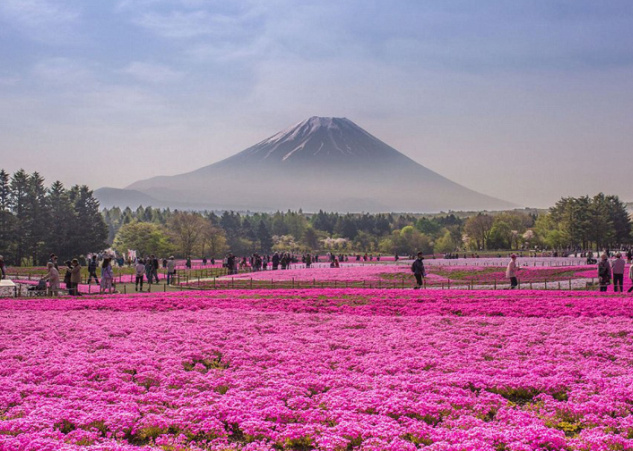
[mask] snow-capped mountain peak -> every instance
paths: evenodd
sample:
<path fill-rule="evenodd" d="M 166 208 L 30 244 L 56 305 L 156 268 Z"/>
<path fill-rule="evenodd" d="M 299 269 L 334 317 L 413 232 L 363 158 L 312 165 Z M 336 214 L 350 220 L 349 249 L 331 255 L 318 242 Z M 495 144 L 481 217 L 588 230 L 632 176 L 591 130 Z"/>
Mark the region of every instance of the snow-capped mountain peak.
<path fill-rule="evenodd" d="M 315 160 L 346 160 L 356 157 L 367 157 L 392 156 L 399 153 L 365 131 L 347 118 L 323 117 L 313 116 L 266 139 L 238 154 L 234 158 L 244 160 L 267 162 L 279 162 Z"/>
<path fill-rule="evenodd" d="M 226 159 L 191 172 L 170 177 L 156 177 L 129 185 L 130 194 L 143 193 L 164 204 L 187 202 L 198 205 L 211 205 L 216 208 L 270 211 L 303 208 L 305 212 L 323 210 L 358 212 L 363 211 L 430 212 L 444 210 L 470 210 L 513 207 L 509 203 L 479 194 L 451 181 L 414 161 L 370 134 L 346 118 L 311 117 L 262 141 L 247 149 Z"/>

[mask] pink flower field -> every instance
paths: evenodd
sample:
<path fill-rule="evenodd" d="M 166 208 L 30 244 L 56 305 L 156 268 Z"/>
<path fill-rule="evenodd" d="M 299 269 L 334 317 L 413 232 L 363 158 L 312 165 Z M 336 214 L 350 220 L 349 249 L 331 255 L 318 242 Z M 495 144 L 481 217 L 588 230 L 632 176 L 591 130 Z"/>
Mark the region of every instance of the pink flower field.
<path fill-rule="evenodd" d="M 401 265 L 378 264 L 362 265 L 347 264 L 337 268 L 319 266 L 311 268 L 299 268 L 287 270 L 252 272 L 221 277 L 215 280 L 198 282 L 194 281 L 192 286 L 213 287 L 230 287 L 252 281 L 261 285 L 289 282 L 306 283 L 323 283 L 331 285 L 335 283 L 357 285 L 367 282 L 374 286 L 379 280 L 400 287 L 410 286 L 414 283 L 409 264 Z M 435 264 L 426 266 L 427 275 L 425 283 L 429 286 L 488 286 L 493 285 L 503 286 L 509 283 L 505 275 L 505 267 L 490 266 L 442 265 Z M 577 265 L 575 266 L 543 267 L 523 266 L 518 273 L 518 280 L 527 288 L 527 284 L 542 284 L 546 282 L 572 282 L 575 289 L 597 279 L 597 270 L 595 266 Z M 624 282 L 626 288 L 630 287 L 631 281 L 626 277 Z"/>
<path fill-rule="evenodd" d="M 419 450 L 633 450 L 633 303 L 631 297 L 567 292 L 463 292 L 348 289 L 344 290 L 260 291 L 215 291 L 54 300 L 0 300 L 0 451 L 76 450 Z"/>

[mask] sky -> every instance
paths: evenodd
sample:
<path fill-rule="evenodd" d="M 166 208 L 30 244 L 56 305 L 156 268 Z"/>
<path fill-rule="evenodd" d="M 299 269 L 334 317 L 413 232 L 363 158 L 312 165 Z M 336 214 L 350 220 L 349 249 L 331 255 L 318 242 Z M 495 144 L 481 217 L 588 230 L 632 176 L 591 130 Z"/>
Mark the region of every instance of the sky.
<path fill-rule="evenodd" d="M 633 167 L 633 0 L 328 0 L 308 1 L 266 0 L 0 0 L 0 169 L 38 171 L 50 182 L 121 188 L 143 178 L 187 172 L 226 158 L 310 116 L 345 117 L 423 165 L 467 187 L 524 206 L 547 207 L 563 196 L 592 195 L 602 191 L 633 202 L 633 182 L 627 177 Z"/>

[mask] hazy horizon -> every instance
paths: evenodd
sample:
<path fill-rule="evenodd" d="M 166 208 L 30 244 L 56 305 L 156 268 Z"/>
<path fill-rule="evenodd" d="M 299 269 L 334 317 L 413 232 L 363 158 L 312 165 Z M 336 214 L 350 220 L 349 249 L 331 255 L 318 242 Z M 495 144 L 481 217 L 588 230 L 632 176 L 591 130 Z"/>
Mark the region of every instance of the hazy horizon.
<path fill-rule="evenodd" d="M 373 135 L 428 168 L 475 191 L 529 207 L 548 207 L 561 197 L 605 192 L 633 202 L 633 184 L 626 179 L 626 168 L 633 166 L 633 135 L 630 130 L 633 107 L 633 2 L 623 0 L 609 1 L 459 1 L 401 2 L 367 1 L 296 3 L 287 1 L 135 0 L 100 2 L 36 0 L 4 0 L 0 5 L 0 168 L 13 172 L 20 168 L 41 173 L 48 181 L 122 188 L 141 179 L 192 171 L 226 158 L 310 116 L 347 117 Z"/>

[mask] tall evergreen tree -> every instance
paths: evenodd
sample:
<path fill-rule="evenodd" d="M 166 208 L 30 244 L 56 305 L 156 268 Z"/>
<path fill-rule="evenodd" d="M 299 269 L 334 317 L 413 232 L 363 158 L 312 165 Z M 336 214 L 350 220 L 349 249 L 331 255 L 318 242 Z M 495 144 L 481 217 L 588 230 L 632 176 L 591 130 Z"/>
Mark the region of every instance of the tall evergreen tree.
<path fill-rule="evenodd" d="M 265 253 L 270 252 L 274 243 L 270 232 L 263 219 L 259 223 L 257 231 L 257 238 L 260 244 L 260 250 Z"/>
<path fill-rule="evenodd" d="M 47 232 L 50 226 L 50 210 L 47 195 L 47 190 L 44 184 L 44 180 L 38 172 L 34 172 L 29 178 L 28 208 L 30 219 L 30 229 L 28 235 L 28 241 L 26 244 L 31 260 L 34 265 L 44 265 L 47 259 L 46 252 L 46 244 Z"/>
<path fill-rule="evenodd" d="M 26 248 L 30 238 L 31 224 L 31 219 L 29 209 L 29 175 L 22 169 L 15 173 L 11 179 L 10 185 L 11 191 L 11 208 L 16 220 L 15 251 L 15 264 L 21 265 L 28 249 Z"/>
<path fill-rule="evenodd" d="M 85 255 L 90 252 L 100 251 L 106 247 L 106 242 L 108 234 L 107 228 L 104 219 L 99 210 L 99 202 L 93 197 L 93 192 L 85 185 L 80 186 L 74 185 L 70 191 L 70 199 L 73 205 L 77 219 L 76 225 L 73 228 L 72 234 L 76 238 L 74 251 L 78 255 Z"/>
<path fill-rule="evenodd" d="M 64 186 L 60 181 L 55 181 L 48 190 L 48 196 L 50 208 L 50 220 L 47 232 L 48 253 L 55 253 L 62 261 L 74 257 L 73 246 L 73 227 L 76 222 L 76 216 L 67 191 Z"/>
<path fill-rule="evenodd" d="M 11 196 L 10 175 L 3 170 L 0 170 L 0 251 L 6 254 L 4 256 L 7 261 L 11 260 L 10 255 L 12 251 L 13 244 L 15 237 L 15 231 L 16 221 L 14 216 L 11 211 Z"/>

